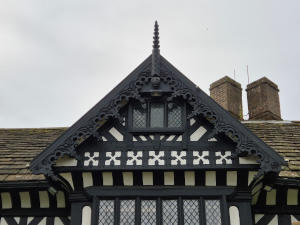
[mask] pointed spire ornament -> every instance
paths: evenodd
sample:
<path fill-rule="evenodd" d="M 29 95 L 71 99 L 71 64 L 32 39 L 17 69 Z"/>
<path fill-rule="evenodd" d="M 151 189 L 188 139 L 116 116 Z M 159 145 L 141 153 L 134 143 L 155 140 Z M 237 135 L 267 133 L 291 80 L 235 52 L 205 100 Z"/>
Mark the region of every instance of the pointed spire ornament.
<path fill-rule="evenodd" d="M 159 41 L 159 26 L 157 22 L 158 21 L 155 21 L 154 30 L 153 42 L 152 57 L 152 70 L 151 75 L 157 77 L 159 77 L 160 73 L 160 53 L 159 46 L 160 48 Z"/>

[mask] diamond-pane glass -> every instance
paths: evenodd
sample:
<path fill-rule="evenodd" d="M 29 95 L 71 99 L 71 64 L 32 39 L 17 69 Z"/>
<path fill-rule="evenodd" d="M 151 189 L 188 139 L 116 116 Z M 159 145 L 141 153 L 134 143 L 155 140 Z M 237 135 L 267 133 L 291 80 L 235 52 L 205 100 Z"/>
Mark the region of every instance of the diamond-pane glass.
<path fill-rule="evenodd" d="M 195 225 L 200 223 L 199 218 L 199 201 L 197 200 L 183 200 L 184 218 L 184 224 L 187 225 Z"/>
<path fill-rule="evenodd" d="M 135 223 L 135 200 L 121 200 L 120 203 L 120 225 L 134 225 Z"/>
<path fill-rule="evenodd" d="M 113 225 L 114 223 L 114 201 L 112 200 L 101 200 L 99 203 L 99 216 L 98 225 Z"/>
<path fill-rule="evenodd" d="M 141 225 L 156 225 L 156 201 L 154 200 L 142 200 L 141 203 Z"/>
<path fill-rule="evenodd" d="M 151 107 L 150 122 L 150 127 L 155 128 L 160 128 L 164 127 L 164 104 L 160 103 L 151 103 Z"/>
<path fill-rule="evenodd" d="M 166 225 L 176 225 L 178 224 L 177 209 L 177 200 L 165 200 L 162 202 L 163 212 L 163 224 Z"/>
<path fill-rule="evenodd" d="M 135 103 L 133 109 L 133 127 L 136 128 L 146 128 L 146 115 L 147 109 L 146 104 Z"/>
<path fill-rule="evenodd" d="M 206 221 L 206 225 L 221 225 L 221 218 L 220 201 L 218 200 L 205 200 L 205 205 Z"/>
<path fill-rule="evenodd" d="M 171 128 L 180 128 L 182 125 L 182 110 L 180 106 L 178 105 L 173 103 L 169 103 L 168 106 L 168 127 Z"/>

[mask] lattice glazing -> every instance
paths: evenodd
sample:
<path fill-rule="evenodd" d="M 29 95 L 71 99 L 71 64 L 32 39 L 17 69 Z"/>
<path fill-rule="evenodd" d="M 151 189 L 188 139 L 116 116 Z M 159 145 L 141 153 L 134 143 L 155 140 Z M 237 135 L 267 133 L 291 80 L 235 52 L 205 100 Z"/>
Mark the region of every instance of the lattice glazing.
<path fill-rule="evenodd" d="M 187 225 L 195 225 L 200 223 L 199 218 L 199 201 L 197 200 L 183 200 L 184 218 L 184 224 Z"/>
<path fill-rule="evenodd" d="M 182 113 L 181 107 L 173 103 L 169 103 L 168 106 L 168 127 L 171 128 L 180 128 L 182 125 L 182 117 L 181 113 Z"/>
<path fill-rule="evenodd" d="M 133 127 L 136 128 L 145 128 L 146 126 L 146 115 L 147 109 L 146 105 L 143 105 L 139 103 L 135 103 L 134 105 L 133 112 Z"/>
<path fill-rule="evenodd" d="M 163 200 L 162 204 L 163 210 L 163 224 L 166 225 L 176 225 L 178 224 L 177 207 L 177 200 Z"/>
<path fill-rule="evenodd" d="M 206 225 L 221 225 L 221 218 L 220 201 L 218 200 L 205 200 L 205 205 L 206 221 Z"/>
<path fill-rule="evenodd" d="M 112 200 L 101 200 L 99 203 L 99 214 L 98 225 L 113 225 L 114 223 L 114 201 Z"/>
<path fill-rule="evenodd" d="M 156 201 L 154 200 L 142 200 L 141 203 L 141 225 L 156 225 Z"/>
<path fill-rule="evenodd" d="M 135 223 L 135 200 L 121 200 L 120 203 L 120 225 L 134 225 Z"/>
<path fill-rule="evenodd" d="M 157 128 L 162 128 L 164 125 L 164 104 L 160 103 L 151 103 L 151 107 L 150 122 L 150 127 Z"/>

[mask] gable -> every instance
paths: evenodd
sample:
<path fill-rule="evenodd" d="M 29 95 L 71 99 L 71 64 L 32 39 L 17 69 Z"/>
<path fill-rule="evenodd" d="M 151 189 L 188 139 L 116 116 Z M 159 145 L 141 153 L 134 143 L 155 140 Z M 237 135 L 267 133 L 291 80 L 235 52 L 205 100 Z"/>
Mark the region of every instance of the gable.
<path fill-rule="evenodd" d="M 167 157 L 163 169 L 172 168 L 185 161 L 185 168 L 198 166 L 193 164 L 193 135 L 192 131 L 200 133 L 206 130 L 204 124 L 210 127 L 210 135 L 199 142 L 194 146 L 200 158 L 208 151 L 199 149 L 204 142 L 217 137 L 218 143 L 210 143 L 211 149 L 208 153 L 211 161 L 210 165 L 217 166 L 220 158 L 222 162 L 238 161 L 239 157 L 248 156 L 255 156 L 259 165 L 259 175 L 270 172 L 278 173 L 285 162 L 279 155 L 221 107 L 212 99 L 173 66 L 164 58 L 159 53 L 158 37 L 154 36 L 153 54 L 148 58 L 97 104 L 44 151 L 33 160 L 30 167 L 33 173 L 49 176 L 54 175 L 53 166 L 58 159 L 66 155 L 76 158 L 84 167 L 85 160 L 90 160 L 88 164 L 101 155 L 101 161 L 108 155 L 112 157 L 116 154 L 124 160 L 122 166 L 129 165 L 125 158 L 129 153 L 132 161 L 134 157 L 133 167 L 140 163 L 140 159 L 146 167 L 157 166 L 144 163 L 150 160 L 152 150 L 156 156 L 157 151 L 164 151 Z M 159 96 L 164 96 L 163 102 L 171 103 L 176 100 L 184 103 L 188 109 L 183 119 L 184 124 L 188 124 L 181 133 L 169 129 L 153 131 L 147 127 L 141 132 L 131 133 L 128 127 L 129 114 L 127 109 L 127 116 L 122 113 L 126 107 L 130 107 L 134 101 L 143 103 L 151 99 L 159 99 Z M 144 147 L 145 154 L 136 148 L 137 144 L 144 141 L 149 148 Z M 118 143 L 124 154 L 111 150 L 112 146 L 117 149 Z M 169 152 L 164 144 L 170 140 L 168 144 L 175 142 L 175 146 L 169 146 Z M 221 145 L 230 142 L 228 151 Z M 197 127 L 190 124 L 192 120 L 196 121 Z M 171 164 L 175 156 L 177 164 Z M 104 170 L 106 161 L 102 161 L 102 165 Z M 222 149 L 220 153 L 216 149 Z"/>

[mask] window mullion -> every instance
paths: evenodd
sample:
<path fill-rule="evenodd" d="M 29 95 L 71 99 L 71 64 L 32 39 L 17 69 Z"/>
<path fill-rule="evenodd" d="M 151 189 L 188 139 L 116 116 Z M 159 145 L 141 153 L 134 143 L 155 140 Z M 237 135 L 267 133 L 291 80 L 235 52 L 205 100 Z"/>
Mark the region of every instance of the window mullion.
<path fill-rule="evenodd" d="M 135 201 L 135 223 L 136 225 L 140 225 L 141 223 L 141 201 L 140 197 L 137 197 Z"/>
<path fill-rule="evenodd" d="M 199 202 L 199 217 L 200 225 L 206 225 L 205 209 L 204 201 L 203 197 L 200 197 Z"/>
<path fill-rule="evenodd" d="M 162 218 L 163 220 L 162 215 L 162 202 L 161 198 L 159 198 L 157 199 L 156 214 L 156 221 L 157 225 L 162 225 Z"/>
<path fill-rule="evenodd" d="M 92 225 L 96 225 L 98 224 L 99 216 L 99 207 L 100 201 L 98 197 L 95 197 L 93 198 L 92 215 L 96 215 L 91 218 L 91 223 Z"/>
<path fill-rule="evenodd" d="M 180 225 L 184 225 L 184 215 L 183 202 L 182 197 L 179 197 L 177 201 L 178 203 L 178 209 L 177 207 L 178 211 L 178 224 Z"/>
<path fill-rule="evenodd" d="M 227 225 L 229 225 L 229 217 L 228 212 L 229 210 L 227 205 L 226 196 L 224 195 L 222 195 L 221 204 L 221 218 L 222 224 Z"/>
<path fill-rule="evenodd" d="M 114 209 L 115 208 L 114 212 L 115 214 L 114 225 L 119 225 L 120 223 L 120 200 L 119 198 L 115 198 L 115 205 Z"/>

